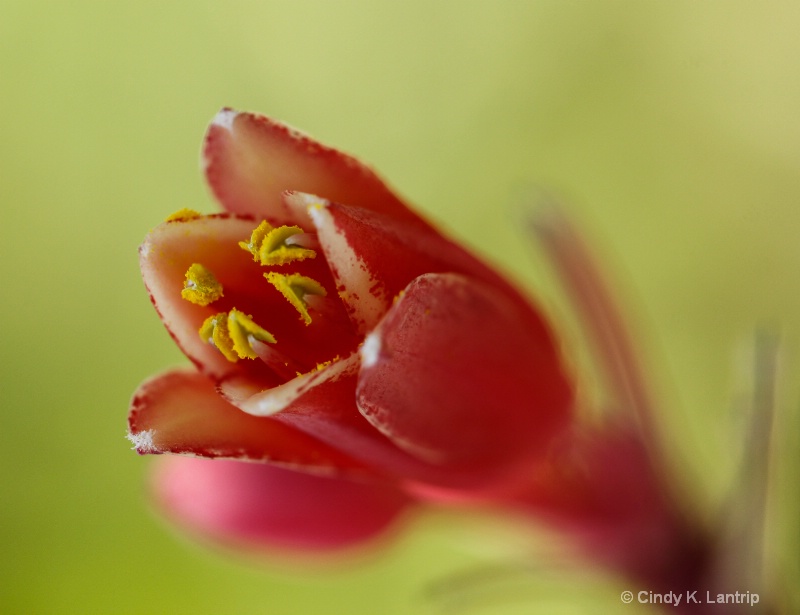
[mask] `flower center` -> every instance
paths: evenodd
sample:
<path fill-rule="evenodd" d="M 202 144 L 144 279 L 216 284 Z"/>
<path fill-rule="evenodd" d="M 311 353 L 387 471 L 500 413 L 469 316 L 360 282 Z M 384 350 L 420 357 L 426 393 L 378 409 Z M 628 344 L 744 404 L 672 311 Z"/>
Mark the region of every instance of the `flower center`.
<path fill-rule="evenodd" d="M 256 322 L 251 314 L 244 313 L 234 297 L 228 297 L 230 310 L 208 316 L 198 330 L 201 339 L 213 345 L 232 363 L 242 359 L 260 359 L 274 371 L 285 377 L 293 376 L 308 362 L 305 358 L 299 363 L 273 347 L 277 342 L 275 336 Z M 237 244 L 252 254 L 254 262 L 264 266 L 284 266 L 290 263 L 316 258 L 317 237 L 296 226 L 272 226 L 264 220 L 254 229 L 248 242 L 242 241 Z M 312 313 L 316 316 L 332 316 L 336 308 L 326 301 L 327 291 L 317 280 L 299 273 L 286 274 L 269 271 L 263 276 L 299 314 L 302 322 L 307 326 L 312 323 Z M 211 271 L 201 263 L 193 263 L 186 272 L 184 286 L 181 292 L 182 298 L 199 306 L 206 307 L 223 297 L 223 285 Z M 262 308 L 252 304 L 249 309 L 257 309 L 263 318 Z M 316 332 L 311 339 L 320 339 Z"/>

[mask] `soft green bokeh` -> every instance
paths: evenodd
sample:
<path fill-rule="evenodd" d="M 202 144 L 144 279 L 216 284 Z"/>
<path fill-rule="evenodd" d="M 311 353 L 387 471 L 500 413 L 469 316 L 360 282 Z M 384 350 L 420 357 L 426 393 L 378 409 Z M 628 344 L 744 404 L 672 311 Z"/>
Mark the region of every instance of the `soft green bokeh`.
<path fill-rule="evenodd" d="M 372 163 L 426 213 L 556 305 L 555 287 L 513 219 L 520 188 L 543 183 L 570 197 L 575 215 L 613 256 L 609 262 L 627 293 L 665 403 L 674 449 L 707 507 L 719 502 L 735 470 L 739 423 L 731 410 L 740 385 L 734 366 L 737 349 L 760 323 L 781 327 L 787 351 L 773 541 L 786 564 L 790 587 L 797 585 L 798 350 L 800 346 L 800 6 L 796 2 L 596 1 L 448 1 L 138 2 L 4 0 L 0 7 L 0 254 L 2 258 L 2 458 L 0 610 L 10 613 L 328 613 L 367 614 L 436 613 L 440 602 L 422 597 L 428 585 L 475 564 L 507 561 L 502 553 L 477 552 L 482 524 L 427 517 L 366 565 L 320 576 L 281 573 L 280 561 L 258 566 L 195 547 L 172 533 L 149 512 L 143 489 L 150 459 L 136 457 L 123 438 L 128 397 L 143 377 L 183 360 L 154 314 L 138 276 L 136 248 L 148 229 L 179 207 L 213 209 L 198 172 L 198 147 L 207 122 L 223 104 L 275 115 Z M 568 576 L 551 586 L 548 576 L 534 573 L 509 586 L 489 583 L 471 613 L 635 613 L 619 603 L 617 586 Z"/>

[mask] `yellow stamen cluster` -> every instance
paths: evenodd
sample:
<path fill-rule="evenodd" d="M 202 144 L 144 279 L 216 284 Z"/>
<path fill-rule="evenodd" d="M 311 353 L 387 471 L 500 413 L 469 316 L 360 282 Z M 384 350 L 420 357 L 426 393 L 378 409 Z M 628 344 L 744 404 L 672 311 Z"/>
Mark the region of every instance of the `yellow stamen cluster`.
<path fill-rule="evenodd" d="M 229 361 L 234 362 L 246 358 L 254 359 L 258 356 L 253 349 L 252 340 L 275 344 L 276 340 L 272 334 L 254 323 L 251 317 L 236 309 L 232 309 L 229 313 L 222 312 L 207 318 L 199 329 L 199 335 L 203 340 L 213 344 Z"/>
<path fill-rule="evenodd" d="M 307 326 L 312 320 L 308 310 L 308 305 L 305 299 L 306 295 L 326 296 L 327 292 L 321 284 L 311 278 L 297 274 L 285 275 L 273 272 L 263 274 L 269 282 L 284 296 L 299 313 L 301 318 Z"/>
<path fill-rule="evenodd" d="M 246 358 L 254 359 L 258 356 L 253 347 L 253 340 L 273 344 L 277 342 L 272 334 L 255 323 L 251 317 L 234 308 L 227 312 L 220 312 L 205 319 L 198 332 L 202 340 L 213 344 L 231 363 Z M 304 232 L 299 226 L 272 227 L 266 220 L 253 230 L 249 242 L 239 242 L 239 246 L 252 254 L 255 262 L 265 265 L 279 265 L 316 256 L 315 250 L 290 243 L 290 238 Z M 327 293 L 324 287 L 313 279 L 296 273 L 288 275 L 270 272 L 263 275 L 290 303 L 298 312 L 305 325 L 312 323 L 307 296 L 325 297 Z M 185 273 L 186 281 L 180 295 L 186 300 L 203 307 L 207 306 L 223 296 L 223 287 L 211 271 L 199 263 L 193 263 Z M 191 210 L 182 210 L 169 217 L 168 221 L 188 220 L 201 215 Z M 323 368 L 325 363 L 316 368 Z"/>
<path fill-rule="evenodd" d="M 201 306 L 205 306 L 217 300 L 223 296 L 223 288 L 212 272 L 199 263 L 193 263 L 185 273 L 185 281 L 181 296 L 185 299 L 193 303 Z"/>
<path fill-rule="evenodd" d="M 292 245 L 286 241 L 293 236 L 304 233 L 303 229 L 297 226 L 285 226 L 273 227 L 265 220 L 253 231 L 249 242 L 238 242 L 241 248 L 252 253 L 254 260 L 262 265 L 280 265 L 315 257 L 315 251 L 298 245 Z"/>

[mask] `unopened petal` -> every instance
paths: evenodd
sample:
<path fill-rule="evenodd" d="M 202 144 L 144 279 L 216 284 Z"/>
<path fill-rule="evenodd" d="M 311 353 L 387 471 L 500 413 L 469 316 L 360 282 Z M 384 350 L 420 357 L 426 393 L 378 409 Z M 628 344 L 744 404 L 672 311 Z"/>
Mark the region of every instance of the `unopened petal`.
<path fill-rule="evenodd" d="M 454 274 L 428 274 L 415 279 L 364 345 L 365 363 L 360 374 L 357 398 L 362 414 L 392 441 L 415 456 L 446 467 L 480 471 L 494 468 L 500 473 L 529 467 L 532 460 L 541 459 L 567 424 L 571 413 L 572 391 L 550 338 L 526 326 L 527 316 L 520 306 L 495 288 L 471 278 Z"/>

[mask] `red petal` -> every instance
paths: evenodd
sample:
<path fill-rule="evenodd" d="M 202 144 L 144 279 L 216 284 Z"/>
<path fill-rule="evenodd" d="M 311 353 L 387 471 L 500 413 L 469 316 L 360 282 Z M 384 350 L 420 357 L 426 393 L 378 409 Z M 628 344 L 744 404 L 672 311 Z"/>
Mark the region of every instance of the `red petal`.
<path fill-rule="evenodd" d="M 390 306 L 392 301 L 412 280 L 425 273 L 452 272 L 465 274 L 491 284 L 524 306 L 529 304 L 506 280 L 457 244 L 445 238 L 433 228 L 413 226 L 381 214 L 356 207 L 329 202 L 309 195 L 296 194 L 287 197 L 296 208 L 302 200 L 308 207 L 317 230 L 319 239 L 337 284 L 343 288 L 342 296 L 357 327 L 364 333 L 372 329 Z M 546 338 L 550 335 L 547 327 L 535 310 L 527 309 L 527 327 L 535 330 L 537 335 Z"/>
<path fill-rule="evenodd" d="M 223 380 L 219 385 L 220 391 L 243 412 L 258 416 L 269 416 L 273 420 L 307 434 L 385 473 L 398 476 L 427 474 L 427 468 L 398 448 L 370 425 L 358 411 L 355 402 L 356 377 L 359 365 L 359 356 L 355 355 L 266 391 L 260 391 L 244 377 L 235 377 Z"/>
<path fill-rule="evenodd" d="M 516 466 L 524 473 L 532 460 L 540 459 L 556 435 L 561 433 L 570 415 L 572 392 L 552 343 L 527 326 L 527 317 L 519 305 L 490 286 L 464 276 L 452 274 L 430 274 L 416 278 L 364 344 L 357 399 L 361 411 L 372 424 L 401 447 L 420 458 L 463 471 L 495 471 L 504 473 Z"/>
<path fill-rule="evenodd" d="M 356 402 L 357 371 L 359 366 L 359 355 L 354 355 L 315 373 L 303 376 L 268 391 L 260 392 L 244 378 L 231 378 L 220 382 L 220 391 L 242 410 L 256 414 L 269 414 L 272 419 L 311 436 L 372 468 L 375 472 L 422 485 L 433 485 L 451 491 L 470 491 L 469 497 L 480 498 L 482 493 L 495 487 L 496 472 L 480 470 L 463 473 L 418 459 L 402 449 L 372 426 L 357 409 Z"/>
<path fill-rule="evenodd" d="M 204 149 L 206 177 L 215 195 L 228 211 L 274 220 L 287 220 L 289 216 L 280 196 L 286 189 L 320 194 L 335 200 L 377 210 L 414 223 L 423 223 L 384 183 L 374 172 L 352 157 L 315 141 L 306 135 L 279 122 L 259 115 L 223 109 L 213 121 L 207 133 Z M 295 222 L 305 227 L 310 221 L 304 213 Z"/>
<path fill-rule="evenodd" d="M 129 421 L 130 437 L 139 453 L 187 453 L 207 457 L 225 457 L 261 461 L 271 461 L 309 467 L 320 467 L 353 470 L 360 466 L 351 458 L 288 426 L 269 418 L 254 417 L 238 410 L 217 394 L 212 381 L 195 372 L 173 371 L 155 377 L 143 383 L 132 400 Z"/>
<path fill-rule="evenodd" d="M 307 474 L 263 464 L 253 464 L 230 461 L 173 458 L 164 461 L 155 477 L 155 491 L 158 500 L 168 514 L 183 528 L 206 535 L 213 539 L 250 548 L 276 547 L 287 549 L 323 551 L 347 548 L 377 537 L 387 528 L 410 503 L 408 497 L 389 485 L 365 483 Z"/>
<path fill-rule="evenodd" d="M 258 387 L 257 383 L 243 376 L 235 375 L 220 381 L 218 386 L 223 395 L 233 404 L 245 412 L 257 416 L 272 416 L 290 407 L 307 393 L 321 386 L 323 391 L 337 382 L 355 374 L 358 370 L 359 358 L 355 353 L 345 359 L 338 360 L 320 369 L 303 374 L 283 384 L 264 390 Z M 323 393 L 322 398 L 327 399 L 330 393 Z M 354 397 L 349 400 L 352 406 Z"/>
<path fill-rule="evenodd" d="M 201 339 L 197 332 L 207 317 L 234 307 L 252 316 L 255 322 L 275 335 L 278 341 L 276 349 L 308 368 L 339 355 L 351 353 L 358 342 L 343 312 L 339 318 L 315 319 L 310 327 L 302 323 L 294 307 L 262 276 L 266 269 L 253 261 L 251 254 L 238 246 L 238 242 L 249 238 L 255 224 L 252 220 L 222 215 L 217 215 L 161 224 L 150 233 L 140 249 L 140 261 L 143 277 L 153 302 L 165 325 L 186 355 L 205 373 L 219 379 L 234 373 L 256 377 L 262 389 L 282 382 L 260 361 L 243 360 L 232 364 L 214 347 Z M 180 297 L 186 270 L 194 263 L 200 263 L 213 272 L 223 287 L 224 297 L 208 306 L 198 306 Z M 318 258 L 294 264 L 293 270 L 316 279 L 333 294 L 335 284 L 323 259 Z M 336 301 L 331 301 L 332 307 L 341 309 Z"/>

